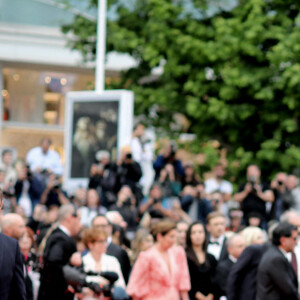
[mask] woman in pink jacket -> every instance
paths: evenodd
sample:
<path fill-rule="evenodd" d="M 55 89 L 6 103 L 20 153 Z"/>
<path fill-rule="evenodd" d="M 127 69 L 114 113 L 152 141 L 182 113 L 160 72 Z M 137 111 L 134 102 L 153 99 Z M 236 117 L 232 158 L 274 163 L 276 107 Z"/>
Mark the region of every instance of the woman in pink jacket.
<path fill-rule="evenodd" d="M 176 225 L 174 222 L 167 220 L 162 220 L 155 224 L 152 229 L 151 232 L 156 242 L 148 251 L 141 252 L 133 268 L 127 288 L 127 293 L 135 300 L 179 300 L 180 298 L 183 300 L 188 300 L 188 292 L 190 289 L 190 278 L 188 269 L 186 256 L 184 250 L 181 246 L 175 246 L 176 236 Z"/>

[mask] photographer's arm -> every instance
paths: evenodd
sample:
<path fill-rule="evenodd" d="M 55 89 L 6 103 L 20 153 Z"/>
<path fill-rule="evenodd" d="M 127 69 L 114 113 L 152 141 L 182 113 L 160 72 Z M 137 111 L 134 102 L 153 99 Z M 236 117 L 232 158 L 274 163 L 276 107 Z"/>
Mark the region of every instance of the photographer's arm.
<path fill-rule="evenodd" d="M 267 190 L 263 192 L 261 190 L 259 186 L 258 185 L 256 186 L 255 187 L 257 191 L 257 196 L 263 200 L 263 201 L 268 202 L 274 202 L 274 198 L 275 200 L 274 194 L 272 190 Z"/>
<path fill-rule="evenodd" d="M 58 195 L 59 201 L 61 205 L 68 204 L 70 203 L 69 199 L 68 199 L 61 189 L 58 190 Z"/>
<path fill-rule="evenodd" d="M 244 188 L 245 189 L 240 192 L 235 194 L 234 197 L 233 197 L 236 202 L 242 202 L 248 195 L 251 192 L 252 188 L 252 187 L 250 183 L 247 183 Z"/>
<path fill-rule="evenodd" d="M 147 200 L 147 202 L 141 205 L 139 209 L 139 211 L 141 215 L 145 213 L 146 210 L 147 212 L 147 210 L 154 202 L 153 198 L 151 197 L 150 196 Z"/>

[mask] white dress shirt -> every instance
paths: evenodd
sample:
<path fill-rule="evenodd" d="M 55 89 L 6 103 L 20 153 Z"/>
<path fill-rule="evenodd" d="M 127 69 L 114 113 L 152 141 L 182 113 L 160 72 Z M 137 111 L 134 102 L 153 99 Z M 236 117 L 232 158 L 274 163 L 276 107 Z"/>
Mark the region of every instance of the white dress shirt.
<path fill-rule="evenodd" d="M 214 256 L 216 260 L 219 260 L 220 258 L 221 253 L 225 237 L 224 234 L 217 239 L 210 238 L 210 241 L 207 250 L 207 252 Z M 214 242 L 217 242 L 217 244 L 214 244 Z"/>

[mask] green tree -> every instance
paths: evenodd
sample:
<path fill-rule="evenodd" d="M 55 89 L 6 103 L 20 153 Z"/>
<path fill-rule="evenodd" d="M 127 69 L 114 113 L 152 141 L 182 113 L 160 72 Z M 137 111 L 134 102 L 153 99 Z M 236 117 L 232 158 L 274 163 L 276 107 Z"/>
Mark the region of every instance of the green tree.
<path fill-rule="evenodd" d="M 131 54 L 139 64 L 135 67 L 122 73 L 119 81 L 111 84 L 110 88 L 126 88 L 134 91 L 136 100 L 136 113 L 149 115 L 154 106 L 157 117 L 150 120 L 156 125 L 168 127 L 175 112 L 179 112 L 185 115 L 191 124 L 188 131 L 197 134 L 197 143 L 215 139 L 227 149 L 233 175 L 238 176 L 240 170 L 245 168 L 248 163 L 258 163 L 269 176 L 276 170 L 284 170 L 290 172 L 300 166 L 299 116 L 300 108 L 300 2 L 289 0 L 239 0 L 231 10 L 217 5 L 218 1 L 209 1 L 193 0 L 188 1 L 174 0 L 142 0 L 126 2 L 115 0 L 108 2 L 116 13 L 116 17 L 108 22 L 108 50 Z M 63 27 L 63 32 L 73 32 L 77 37 L 76 41 L 71 42 L 71 47 L 81 50 L 85 58 L 93 59 L 95 51 L 96 24 L 78 15 L 72 23 Z M 153 76 L 152 69 L 160 65 L 163 69 L 161 76 Z M 97 5 L 93 0 L 90 5 Z"/>

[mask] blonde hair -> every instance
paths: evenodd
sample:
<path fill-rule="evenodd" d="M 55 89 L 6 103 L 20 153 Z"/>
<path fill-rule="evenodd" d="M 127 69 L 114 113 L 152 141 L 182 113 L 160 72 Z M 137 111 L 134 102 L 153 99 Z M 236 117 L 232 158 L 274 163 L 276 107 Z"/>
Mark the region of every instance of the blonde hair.
<path fill-rule="evenodd" d="M 253 226 L 249 226 L 242 230 L 240 234 L 244 237 L 246 246 L 248 246 L 253 244 L 256 242 L 254 242 L 259 235 L 262 235 L 265 240 L 264 232 L 258 227 Z"/>

